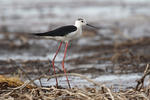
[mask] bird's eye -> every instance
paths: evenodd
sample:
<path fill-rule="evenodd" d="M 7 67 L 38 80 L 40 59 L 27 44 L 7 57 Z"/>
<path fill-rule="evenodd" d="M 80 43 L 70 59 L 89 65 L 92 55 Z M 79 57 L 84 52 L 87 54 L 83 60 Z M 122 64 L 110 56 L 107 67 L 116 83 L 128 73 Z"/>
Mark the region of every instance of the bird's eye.
<path fill-rule="evenodd" d="M 80 22 L 85 22 L 83 20 Z"/>

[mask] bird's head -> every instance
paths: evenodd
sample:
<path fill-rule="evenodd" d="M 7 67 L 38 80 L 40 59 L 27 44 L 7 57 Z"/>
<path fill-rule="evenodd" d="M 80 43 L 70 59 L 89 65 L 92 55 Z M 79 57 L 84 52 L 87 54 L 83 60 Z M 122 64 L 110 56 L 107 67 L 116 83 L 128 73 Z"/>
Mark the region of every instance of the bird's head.
<path fill-rule="evenodd" d="M 81 26 L 86 25 L 97 29 L 98 28 L 87 23 L 85 19 L 79 18 L 75 21 L 75 25 L 77 26 Z"/>
<path fill-rule="evenodd" d="M 75 22 L 75 24 L 80 26 L 85 25 L 87 24 L 86 20 L 82 19 L 83 18 L 78 18 Z"/>

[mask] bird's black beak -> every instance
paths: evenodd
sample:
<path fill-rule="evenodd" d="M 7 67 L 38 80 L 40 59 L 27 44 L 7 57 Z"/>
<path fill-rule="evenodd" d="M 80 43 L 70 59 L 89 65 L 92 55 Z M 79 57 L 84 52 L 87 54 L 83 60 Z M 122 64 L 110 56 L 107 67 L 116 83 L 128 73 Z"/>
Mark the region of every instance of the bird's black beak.
<path fill-rule="evenodd" d="M 92 25 L 88 24 L 85 25 L 92 27 L 96 29 L 99 29 L 99 27 L 96 27 Z"/>

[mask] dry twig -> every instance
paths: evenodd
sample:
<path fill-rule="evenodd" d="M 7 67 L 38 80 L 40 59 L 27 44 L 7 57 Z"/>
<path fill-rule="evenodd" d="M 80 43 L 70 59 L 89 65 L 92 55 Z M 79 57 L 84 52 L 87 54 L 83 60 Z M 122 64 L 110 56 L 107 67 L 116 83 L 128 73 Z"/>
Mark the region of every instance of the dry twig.
<path fill-rule="evenodd" d="M 139 91 L 143 88 L 145 77 L 149 75 L 150 73 L 149 65 L 148 63 L 144 72 L 144 75 L 140 78 L 142 79 L 137 80 L 137 84 L 135 90 L 138 91 Z"/>

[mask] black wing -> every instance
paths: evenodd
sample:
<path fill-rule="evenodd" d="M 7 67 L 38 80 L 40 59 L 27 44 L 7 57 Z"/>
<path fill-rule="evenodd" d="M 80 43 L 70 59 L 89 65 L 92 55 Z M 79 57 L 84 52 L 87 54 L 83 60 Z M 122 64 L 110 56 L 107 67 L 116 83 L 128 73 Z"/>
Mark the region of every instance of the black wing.
<path fill-rule="evenodd" d="M 42 33 L 36 33 L 32 35 L 43 36 L 64 36 L 68 34 L 77 30 L 77 27 L 73 25 L 69 25 L 67 26 L 63 26 L 54 30 L 48 32 Z"/>

